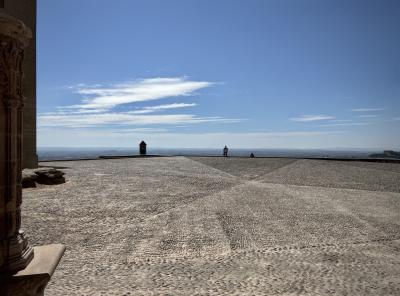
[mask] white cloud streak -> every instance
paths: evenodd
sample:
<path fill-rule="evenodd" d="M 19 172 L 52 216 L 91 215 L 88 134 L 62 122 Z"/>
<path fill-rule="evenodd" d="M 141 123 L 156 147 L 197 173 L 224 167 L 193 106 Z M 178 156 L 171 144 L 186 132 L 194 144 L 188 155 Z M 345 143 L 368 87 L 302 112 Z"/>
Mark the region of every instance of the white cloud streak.
<path fill-rule="evenodd" d="M 334 116 L 322 115 L 301 115 L 300 117 L 290 118 L 291 121 L 300 122 L 309 122 L 320 121 L 334 119 L 336 118 Z"/>
<path fill-rule="evenodd" d="M 160 124 L 175 125 L 199 123 L 213 122 L 226 123 L 233 123 L 243 121 L 242 119 L 230 119 L 218 117 L 200 117 L 190 114 L 179 114 L 157 115 L 140 115 L 132 114 L 128 112 L 122 113 L 113 113 L 91 114 L 74 114 L 64 115 L 50 114 L 40 115 L 38 118 L 38 126 L 43 127 L 83 127 L 98 126 L 121 125 L 128 125 L 132 126 L 143 125 L 151 125 Z"/>
<path fill-rule="evenodd" d="M 56 112 L 39 113 L 38 118 L 38 127 L 65 127 L 74 128 L 93 127 L 97 126 L 102 127 L 108 127 L 111 125 L 128 126 L 159 125 L 178 125 L 202 123 L 231 123 L 243 121 L 243 119 L 234 119 L 224 118 L 216 116 L 212 117 L 204 117 L 191 114 L 165 114 L 157 115 L 149 114 L 169 110 L 179 109 L 197 106 L 197 103 L 173 103 L 142 107 L 135 110 L 121 111 L 114 107 L 125 104 L 149 101 L 173 97 L 181 97 L 194 95 L 195 91 L 212 86 L 215 83 L 203 81 L 192 81 L 182 77 L 174 77 L 170 78 L 153 78 L 137 80 L 132 82 L 112 85 L 108 87 L 97 84 L 92 85 L 80 84 L 73 87 L 69 86 L 66 88 L 75 90 L 75 92 L 85 97 L 80 104 L 58 107 Z"/>
<path fill-rule="evenodd" d="M 361 118 L 375 118 L 379 117 L 379 115 L 371 114 L 367 114 L 363 115 L 359 115 L 356 117 Z"/>
<path fill-rule="evenodd" d="M 154 106 L 150 106 L 144 107 L 138 110 L 131 111 L 128 113 L 137 114 L 144 114 L 156 112 L 166 110 L 182 108 L 193 107 L 198 105 L 195 103 L 173 103 L 171 104 L 167 104 Z"/>
<path fill-rule="evenodd" d="M 354 122 L 354 120 L 348 119 L 337 119 L 335 120 L 330 120 L 329 123 L 347 123 Z"/>
<path fill-rule="evenodd" d="M 322 127 L 332 127 L 349 126 L 363 126 L 372 124 L 369 122 L 344 122 L 342 123 L 330 123 L 319 125 L 317 126 Z"/>
<path fill-rule="evenodd" d="M 353 109 L 350 111 L 357 112 L 367 112 L 382 111 L 385 109 L 383 108 L 356 108 L 358 109 Z"/>
<path fill-rule="evenodd" d="M 115 130 L 115 133 L 123 134 L 142 133 L 163 133 L 168 131 L 168 129 L 162 128 L 131 128 L 127 129 L 121 129 Z"/>
<path fill-rule="evenodd" d="M 103 87 L 96 87 L 78 86 L 75 92 L 86 97 L 82 104 L 70 106 L 72 108 L 81 109 L 108 110 L 119 105 L 131 103 L 148 101 L 161 99 L 169 97 L 188 96 L 193 95 L 195 91 L 212 86 L 215 83 L 204 81 L 191 81 L 181 77 L 176 77 L 172 78 L 157 78 L 143 79 L 126 83 L 113 85 L 107 88 Z"/>

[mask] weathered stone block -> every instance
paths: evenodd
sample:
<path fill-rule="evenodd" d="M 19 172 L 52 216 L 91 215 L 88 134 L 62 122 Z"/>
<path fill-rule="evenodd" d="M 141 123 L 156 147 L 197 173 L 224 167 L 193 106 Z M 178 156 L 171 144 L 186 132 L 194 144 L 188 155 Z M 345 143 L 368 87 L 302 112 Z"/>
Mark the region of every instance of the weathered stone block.
<path fill-rule="evenodd" d="M 36 187 L 36 183 L 35 181 L 37 180 L 38 176 L 35 172 L 26 170 L 23 170 L 22 175 L 22 187 L 25 188 L 34 188 Z"/>
<path fill-rule="evenodd" d="M 51 185 L 65 183 L 65 179 L 63 176 L 65 173 L 59 170 L 52 168 L 42 168 L 34 170 L 35 174 L 39 177 L 35 181 L 40 184 Z"/>
<path fill-rule="evenodd" d="M 55 270 L 65 250 L 65 246 L 60 244 L 53 244 L 51 245 L 39 246 L 33 248 L 34 256 L 33 260 L 28 264 L 26 268 L 13 275 L 4 276 L 0 277 L 0 295 L 5 296 L 40 296 L 44 295 L 44 290 Z"/>

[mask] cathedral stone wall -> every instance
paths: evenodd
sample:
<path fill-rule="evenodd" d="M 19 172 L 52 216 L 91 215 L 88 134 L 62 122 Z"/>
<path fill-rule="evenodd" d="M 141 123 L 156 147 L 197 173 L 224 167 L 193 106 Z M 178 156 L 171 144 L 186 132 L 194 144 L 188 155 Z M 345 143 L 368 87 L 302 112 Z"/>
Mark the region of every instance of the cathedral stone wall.
<path fill-rule="evenodd" d="M 23 69 L 24 73 L 24 90 L 25 102 L 23 118 L 23 162 L 22 164 L 24 168 L 32 168 L 37 167 L 38 162 L 37 157 L 36 130 L 36 0 L 4 0 L 4 7 L 7 13 L 21 20 L 32 30 L 33 36 L 25 53 Z"/>

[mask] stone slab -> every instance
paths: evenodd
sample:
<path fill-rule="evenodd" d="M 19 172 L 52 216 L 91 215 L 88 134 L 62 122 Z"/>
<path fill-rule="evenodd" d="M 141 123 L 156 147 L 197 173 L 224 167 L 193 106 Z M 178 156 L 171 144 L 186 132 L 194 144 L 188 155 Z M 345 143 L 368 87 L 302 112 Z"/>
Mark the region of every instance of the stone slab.
<path fill-rule="evenodd" d="M 34 257 L 27 267 L 14 275 L 7 278 L 2 278 L 1 281 L 0 294 L 6 296 L 37 296 L 44 295 L 44 290 L 47 284 L 50 280 L 65 250 L 65 246 L 60 244 L 53 244 L 51 245 L 39 246 L 33 247 Z"/>

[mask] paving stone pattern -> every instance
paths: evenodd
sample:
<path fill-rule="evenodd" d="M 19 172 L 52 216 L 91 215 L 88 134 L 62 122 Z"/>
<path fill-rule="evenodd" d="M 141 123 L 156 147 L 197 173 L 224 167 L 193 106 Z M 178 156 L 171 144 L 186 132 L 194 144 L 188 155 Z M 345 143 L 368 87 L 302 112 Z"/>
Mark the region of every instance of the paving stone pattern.
<path fill-rule="evenodd" d="M 400 165 L 316 160 L 164 157 L 83 161 L 53 162 L 46 165 L 62 169 L 66 174 L 67 183 L 54 186 L 40 185 L 36 188 L 24 189 L 23 212 L 23 225 L 33 245 L 61 242 L 67 245 L 67 250 L 46 291 L 47 295 L 400 295 Z"/>

